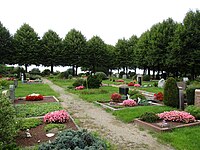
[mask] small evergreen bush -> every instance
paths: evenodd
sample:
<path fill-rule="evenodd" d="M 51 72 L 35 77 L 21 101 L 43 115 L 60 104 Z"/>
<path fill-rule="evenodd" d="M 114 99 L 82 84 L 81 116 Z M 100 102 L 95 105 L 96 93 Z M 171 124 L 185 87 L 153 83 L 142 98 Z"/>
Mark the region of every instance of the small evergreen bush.
<path fill-rule="evenodd" d="M 102 80 L 100 79 L 95 75 L 89 75 L 86 81 L 84 86 L 87 88 L 99 88 L 101 85 Z"/>
<path fill-rule="evenodd" d="M 77 79 L 77 81 L 76 79 L 72 85 L 75 87 L 81 86 L 85 84 L 85 80 L 80 78 Z"/>
<path fill-rule="evenodd" d="M 146 122 L 153 123 L 157 121 L 158 119 L 159 121 L 159 117 L 157 116 L 158 115 L 153 112 L 147 112 L 143 114 L 140 116 L 140 118 L 141 120 Z"/>
<path fill-rule="evenodd" d="M 16 134 L 16 120 L 15 111 L 13 106 L 8 98 L 0 95 L 0 149 L 12 149 L 13 147 L 14 137 Z"/>
<path fill-rule="evenodd" d="M 190 105 L 194 105 L 195 94 L 195 90 L 198 89 L 200 89 L 200 87 L 188 87 L 186 90 L 187 104 Z"/>
<path fill-rule="evenodd" d="M 192 105 L 191 105 L 187 107 L 186 107 L 185 111 L 191 114 L 192 115 L 198 120 L 200 119 L 200 107 Z"/>
<path fill-rule="evenodd" d="M 52 72 L 48 69 L 46 69 L 42 71 L 42 75 L 45 76 L 49 76 L 51 73 Z"/>
<path fill-rule="evenodd" d="M 96 72 L 95 74 L 99 79 L 104 80 L 108 79 L 106 74 L 103 72 Z"/>
<path fill-rule="evenodd" d="M 143 77 L 143 81 L 150 81 L 150 76 L 148 75 L 144 75 Z"/>
<path fill-rule="evenodd" d="M 102 140 L 97 137 L 96 137 L 90 133 L 89 133 L 85 130 L 80 131 L 66 130 L 64 131 L 58 135 L 56 139 L 51 143 L 42 144 L 39 148 L 39 150 L 59 150 L 63 149 L 70 150 L 106 150 L 107 148 L 107 147 L 106 143 L 102 141 Z"/>
<path fill-rule="evenodd" d="M 164 87 L 164 99 L 163 101 L 165 105 L 178 108 L 179 104 L 179 91 L 176 81 L 173 77 L 171 77 L 167 79 Z"/>

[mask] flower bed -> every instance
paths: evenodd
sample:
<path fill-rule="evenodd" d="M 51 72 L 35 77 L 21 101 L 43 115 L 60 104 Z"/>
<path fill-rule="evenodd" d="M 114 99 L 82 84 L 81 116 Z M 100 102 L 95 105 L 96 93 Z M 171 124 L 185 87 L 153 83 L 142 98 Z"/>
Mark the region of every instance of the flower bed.
<path fill-rule="evenodd" d="M 68 121 L 69 119 L 69 114 L 64 110 L 58 110 L 60 111 L 56 111 L 48 113 L 45 115 L 43 121 L 46 123 L 63 123 Z"/>
<path fill-rule="evenodd" d="M 124 105 L 122 106 L 125 106 L 132 107 L 137 105 L 137 102 L 135 100 L 129 99 L 128 100 L 124 100 L 122 104 Z"/>
<path fill-rule="evenodd" d="M 155 92 L 154 97 L 155 100 L 163 101 L 163 93 L 162 92 L 158 92 L 157 95 Z"/>
<path fill-rule="evenodd" d="M 27 95 L 26 97 L 26 101 L 36 101 L 43 100 L 43 96 L 42 95 L 33 93 L 34 94 Z"/>

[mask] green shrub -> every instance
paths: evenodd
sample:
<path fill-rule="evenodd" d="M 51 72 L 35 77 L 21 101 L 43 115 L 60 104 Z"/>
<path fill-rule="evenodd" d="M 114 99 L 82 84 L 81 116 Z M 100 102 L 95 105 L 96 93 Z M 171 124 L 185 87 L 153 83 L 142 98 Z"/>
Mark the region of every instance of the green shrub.
<path fill-rule="evenodd" d="M 101 84 L 102 80 L 100 79 L 95 75 L 89 75 L 86 81 L 84 86 L 88 88 L 99 88 Z"/>
<path fill-rule="evenodd" d="M 44 127 L 44 128 L 46 132 L 47 132 L 55 128 L 56 128 L 60 131 L 66 129 L 66 125 L 65 124 L 61 124 L 52 123 L 48 124 Z"/>
<path fill-rule="evenodd" d="M 158 119 L 159 121 L 159 117 L 155 114 L 157 113 L 151 112 L 147 112 L 143 114 L 140 116 L 140 118 L 141 120 L 146 122 L 153 123 L 157 121 Z"/>
<path fill-rule="evenodd" d="M 122 78 L 123 75 L 125 75 L 125 72 L 123 71 L 122 70 L 119 74 L 119 78 Z"/>
<path fill-rule="evenodd" d="M 131 97 L 132 96 L 136 94 L 140 94 L 138 93 L 140 92 L 135 89 L 131 90 L 129 90 L 128 93 Z"/>
<path fill-rule="evenodd" d="M 154 87 L 158 87 L 158 82 L 155 82 L 153 83 Z"/>
<path fill-rule="evenodd" d="M 49 76 L 51 73 L 52 72 L 48 69 L 46 69 L 42 71 L 42 75 L 45 76 Z"/>
<path fill-rule="evenodd" d="M 129 97 L 132 99 L 137 99 L 138 97 L 142 100 L 146 100 L 146 98 L 143 94 L 140 93 L 136 94 L 135 94 Z"/>
<path fill-rule="evenodd" d="M 186 107 L 185 111 L 189 112 L 189 113 L 195 117 L 195 118 L 199 120 L 200 118 L 200 107 L 192 105 L 191 105 L 187 107 Z"/>
<path fill-rule="evenodd" d="M 150 76 L 148 75 L 144 75 L 143 77 L 143 81 L 150 81 Z"/>
<path fill-rule="evenodd" d="M 167 79 L 164 87 L 164 99 L 163 101 L 165 105 L 178 108 L 179 104 L 179 90 L 175 79 L 171 77 Z"/>
<path fill-rule="evenodd" d="M 3 96 L 0 96 L 0 149 L 12 149 L 13 144 L 14 140 L 14 136 L 16 135 L 16 119 L 15 112 L 14 108 L 9 99 Z"/>
<path fill-rule="evenodd" d="M 6 80 L 1 79 L 0 82 L 0 86 L 3 88 L 7 88 L 8 86 L 8 81 Z"/>
<path fill-rule="evenodd" d="M 74 77 L 70 74 L 69 73 L 68 79 L 72 79 Z"/>
<path fill-rule="evenodd" d="M 57 78 L 62 79 L 68 79 L 69 74 L 66 70 L 65 72 L 62 72 L 57 75 Z"/>
<path fill-rule="evenodd" d="M 104 80 L 108 79 L 106 74 L 103 72 L 96 72 L 95 74 L 99 79 Z"/>
<path fill-rule="evenodd" d="M 107 147 L 106 143 L 102 141 L 102 140 L 97 137 L 96 137 L 90 133 L 89 133 L 85 130 L 80 131 L 66 130 L 64 131 L 58 135 L 56 139 L 51 143 L 42 144 L 39 148 L 39 150 L 50 150 L 48 149 L 55 150 L 61 149 L 76 150 L 96 150 L 96 149 L 101 150 L 106 150 L 107 148 Z"/>
<path fill-rule="evenodd" d="M 195 90 L 198 89 L 200 89 L 200 87 L 188 87 L 186 90 L 187 104 L 190 105 L 194 105 L 195 94 Z"/>
<path fill-rule="evenodd" d="M 132 78 L 132 80 L 137 80 L 137 75 L 134 75 Z"/>
<path fill-rule="evenodd" d="M 76 79 L 72 85 L 75 87 L 81 86 L 85 84 L 85 80 L 80 78 Z"/>

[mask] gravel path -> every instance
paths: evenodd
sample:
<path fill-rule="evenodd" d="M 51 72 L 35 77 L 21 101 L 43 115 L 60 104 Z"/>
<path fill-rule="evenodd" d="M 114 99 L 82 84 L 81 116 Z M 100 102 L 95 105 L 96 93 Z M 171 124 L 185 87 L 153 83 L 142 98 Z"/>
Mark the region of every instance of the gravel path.
<path fill-rule="evenodd" d="M 117 149 L 126 150 L 172 150 L 171 146 L 163 145 L 160 143 L 153 137 L 145 131 L 142 131 L 133 124 L 126 124 L 118 120 L 112 115 L 101 108 L 91 103 L 86 102 L 82 100 L 76 95 L 67 92 L 62 88 L 54 84 L 50 81 L 46 79 L 42 80 L 48 84 L 49 84 L 52 89 L 59 93 L 60 93 L 60 95 L 59 99 L 64 100 L 61 103 L 63 106 L 65 108 L 71 113 L 74 119 L 78 119 L 80 122 L 79 126 L 82 128 L 88 129 L 90 131 L 96 131 L 101 135 L 116 145 L 117 145 Z"/>

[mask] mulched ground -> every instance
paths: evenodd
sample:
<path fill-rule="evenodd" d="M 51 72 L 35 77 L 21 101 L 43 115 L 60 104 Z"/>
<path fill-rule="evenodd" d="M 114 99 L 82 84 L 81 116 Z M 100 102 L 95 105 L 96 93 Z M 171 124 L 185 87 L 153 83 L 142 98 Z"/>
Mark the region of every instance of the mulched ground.
<path fill-rule="evenodd" d="M 44 103 L 53 102 L 57 102 L 55 98 L 52 96 L 46 96 L 42 97 L 45 98 L 43 100 L 33 101 L 26 101 L 25 98 L 19 98 L 14 101 L 14 104 L 23 104 L 36 103 Z"/>
<path fill-rule="evenodd" d="M 23 147 L 29 146 L 33 146 L 33 145 L 45 142 L 50 140 L 51 142 L 56 136 L 55 134 L 53 137 L 49 138 L 46 136 L 46 133 L 44 129 L 45 125 L 45 123 L 44 123 L 40 125 L 35 128 L 32 128 L 28 131 L 30 132 L 32 136 L 31 138 L 27 138 L 25 132 L 27 131 L 21 131 L 19 132 L 17 137 L 16 140 L 17 145 Z M 66 124 L 65 122 L 66 128 L 67 129 L 69 129 L 78 130 L 76 126 L 72 120 L 70 119 Z M 40 142 L 37 141 L 41 140 L 40 141 Z"/>

